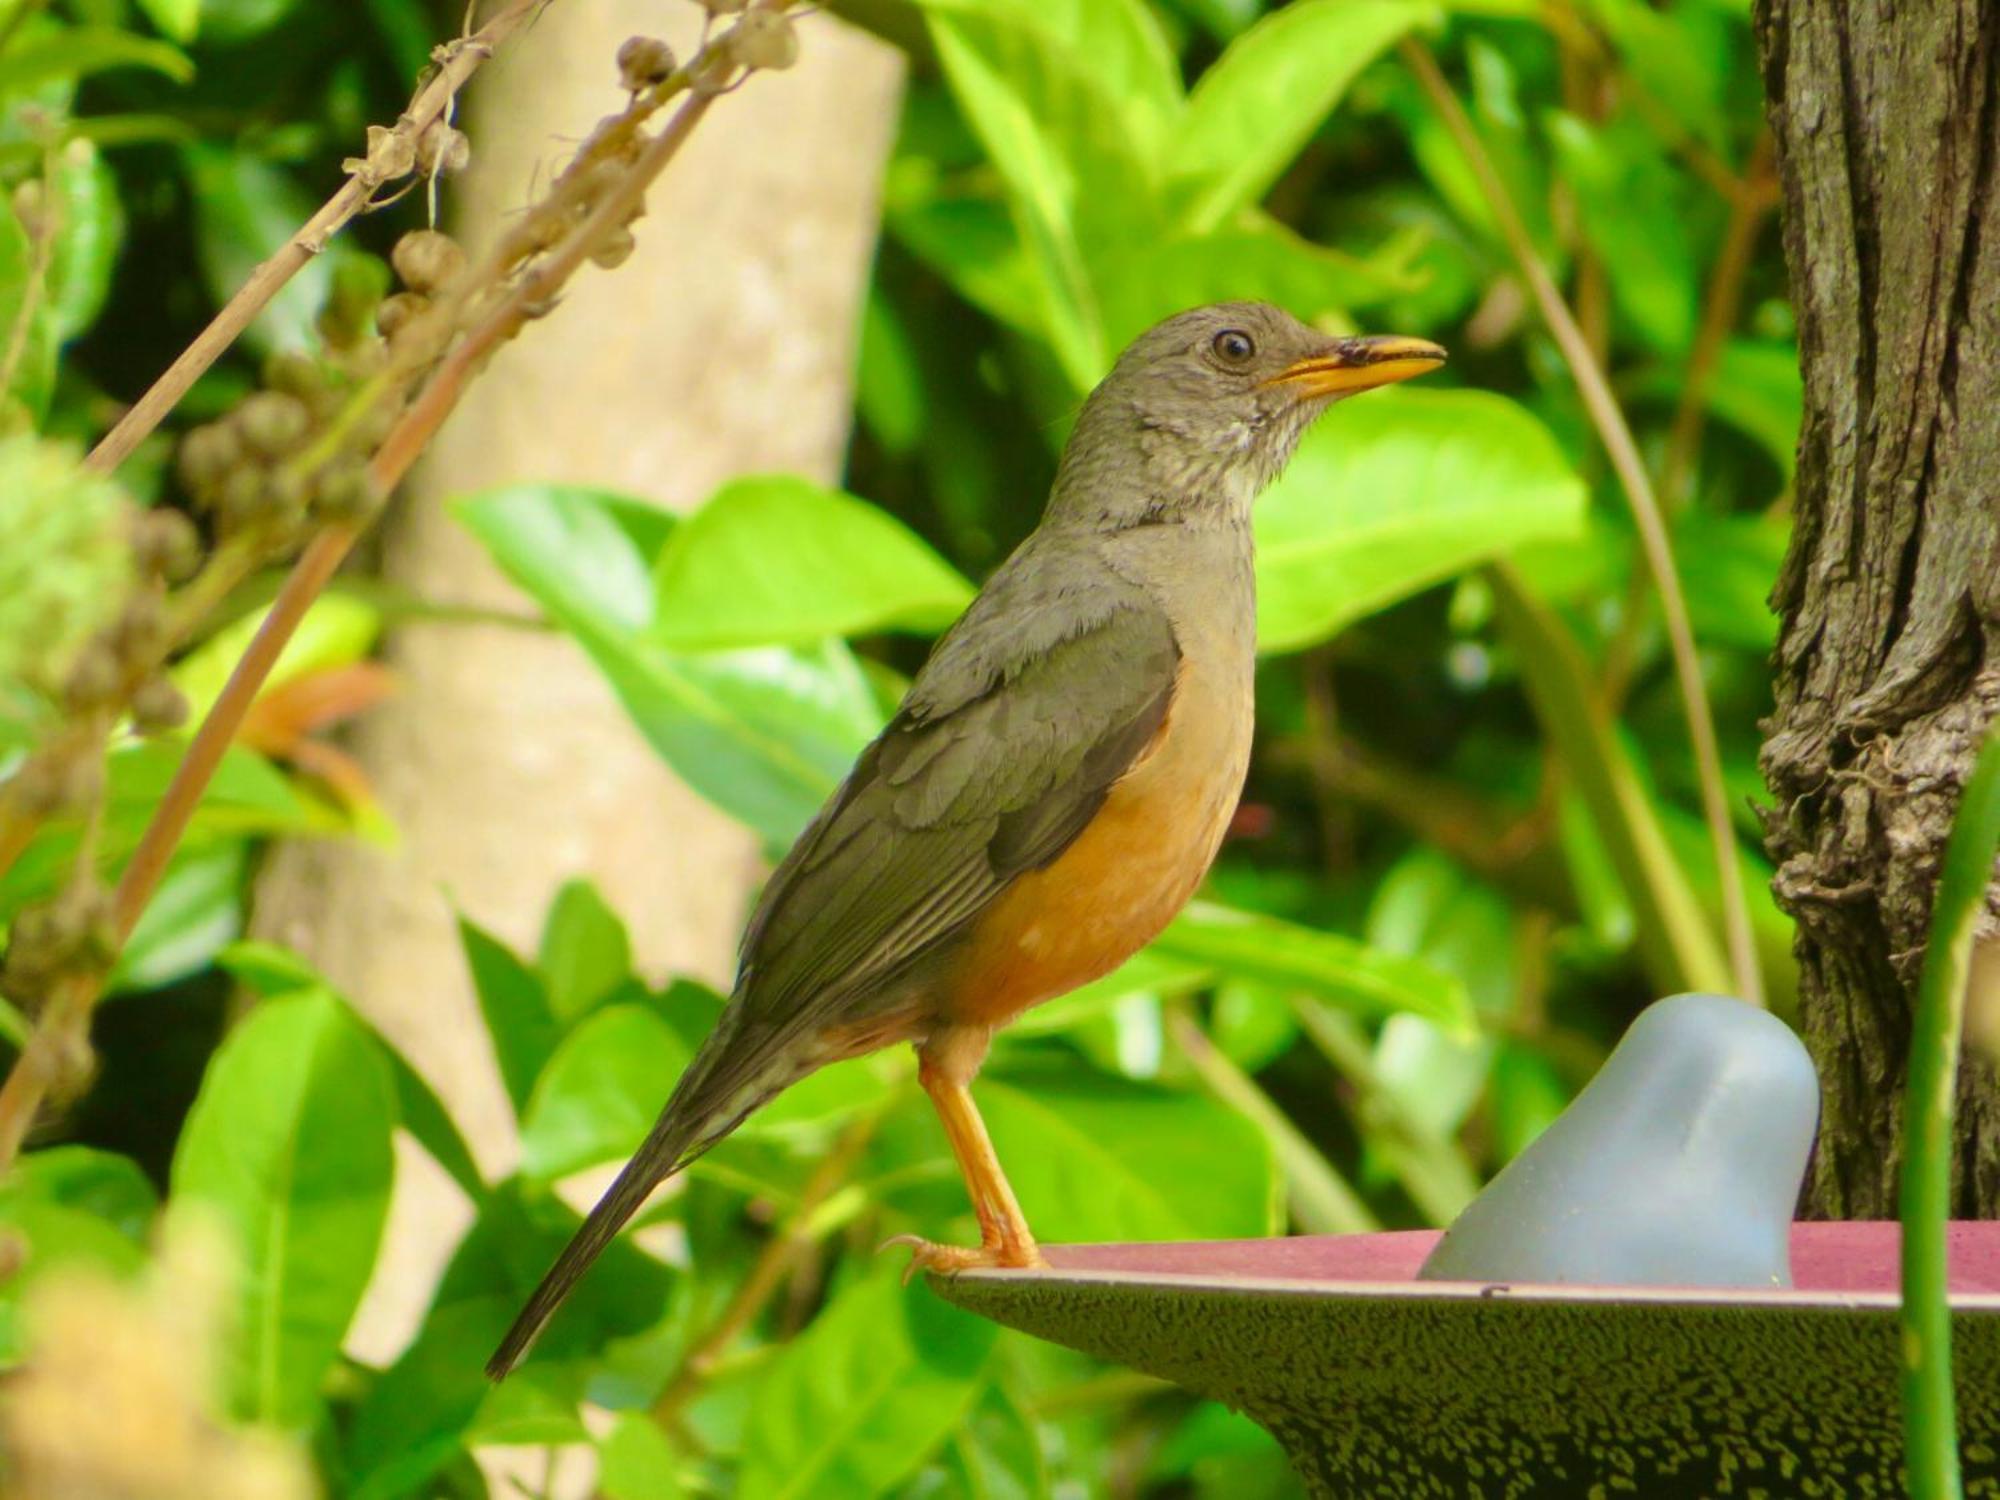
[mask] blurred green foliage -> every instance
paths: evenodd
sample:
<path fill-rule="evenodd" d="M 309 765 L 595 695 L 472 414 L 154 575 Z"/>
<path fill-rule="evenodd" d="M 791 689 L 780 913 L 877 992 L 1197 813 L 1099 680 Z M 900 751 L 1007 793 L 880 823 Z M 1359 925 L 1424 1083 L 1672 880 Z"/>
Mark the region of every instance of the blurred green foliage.
<path fill-rule="evenodd" d="M 1394 51 L 1411 36 L 1437 49 L 1660 473 L 1744 834 L 1773 623 L 1762 604 L 1782 551 L 1800 390 L 1770 211 L 1747 7 L 1734 0 L 1292 0 L 933 0 L 854 8 L 916 46 L 864 320 L 845 493 L 780 474 L 733 481 L 690 521 L 616 495 L 526 484 L 459 499 L 455 516 L 610 682 L 642 736 L 695 790 L 781 851 L 885 717 L 926 643 L 1036 518 L 1072 411 L 1128 337 L 1178 307 L 1224 297 L 1266 297 L 1326 326 L 1434 336 L 1454 352 L 1443 376 L 1334 410 L 1259 509 L 1260 738 L 1243 809 L 1202 903 L 1120 973 L 1031 1015 L 1003 1038 L 977 1091 L 1030 1218 L 1047 1240 L 1199 1238 L 1440 1223 L 1562 1107 L 1638 1007 L 1672 987 L 1719 984 L 1715 880 L 1679 710 L 1630 526 L 1583 411 L 1460 153 Z M 0 1221 L 29 1242 L 27 1268 L 0 1283 L 0 1351 L 20 1356 L 20 1300 L 65 1265 L 136 1275 L 160 1216 L 209 1209 L 241 1252 L 218 1369 L 228 1410 L 302 1444 L 332 1496 L 488 1495 L 475 1448 L 594 1444 L 605 1496 L 1221 1496 L 1293 1493 L 1273 1444 L 1239 1417 L 946 1309 L 871 1252 L 888 1233 L 970 1234 L 962 1190 L 902 1054 L 843 1064 L 797 1087 L 692 1169 L 593 1274 L 514 1380 L 492 1389 L 478 1368 L 493 1339 L 576 1223 L 574 1178 L 633 1148 L 721 1002 L 694 982 L 634 975 L 622 922 L 586 884 L 554 885 L 539 951 L 517 954 L 466 920 L 464 956 L 523 1140 L 518 1169 L 491 1181 L 426 1081 L 293 954 L 242 940 L 246 883 L 265 839 L 366 834 L 381 818 L 316 778 L 241 746 L 230 755 L 120 970 L 97 1085 L 0 1190 Z M 8 418 L 0 570 L 59 640 L 99 558 L 74 457 L 333 186 L 368 122 L 392 119 L 455 5 L 230 0 L 0 0 L 0 321 Z M 340 1351 L 382 1243 L 401 1130 L 459 1184 L 471 1213 L 411 1345 L 381 1368 Z M 417 202 L 363 222 L 291 286 L 186 402 L 179 421 L 215 414 L 249 390 L 264 354 L 302 346 L 339 267 L 420 220 Z M 398 613 L 443 605 L 357 587 L 317 606 L 272 685 L 356 662 Z M 175 742 L 117 742 L 97 858 L 117 868 L 179 758 Z M 8 634 L 0 650 L 0 777 L 54 712 Z M 62 880 L 83 831 L 54 824 L 0 881 L 0 921 Z M 255 624 L 249 600 L 175 669 L 199 714 Z M 1751 839 L 1744 851 L 1769 987 L 1788 1003 L 1790 944 Z M 158 439 L 120 473 L 139 503 L 176 503 Z M 54 212 L 44 260 L 25 216 Z"/>

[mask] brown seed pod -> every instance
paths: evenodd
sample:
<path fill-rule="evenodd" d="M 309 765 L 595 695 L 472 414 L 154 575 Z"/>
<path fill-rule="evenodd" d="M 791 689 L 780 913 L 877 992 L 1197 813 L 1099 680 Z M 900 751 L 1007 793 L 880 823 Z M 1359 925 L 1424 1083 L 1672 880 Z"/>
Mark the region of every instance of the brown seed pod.
<path fill-rule="evenodd" d="M 467 258 L 462 248 L 446 234 L 426 229 L 408 232 L 396 244 L 392 252 L 392 264 L 398 276 L 411 291 L 421 294 L 434 294 L 444 289 L 464 271 Z"/>
<path fill-rule="evenodd" d="M 795 30 L 790 19 L 778 11 L 756 10 L 744 14 L 724 40 L 736 61 L 747 68 L 777 71 L 788 69 L 797 61 L 798 45 Z"/>
<path fill-rule="evenodd" d="M 178 457 L 178 469 L 182 484 L 191 495 L 210 497 L 230 472 L 242 462 L 245 453 L 242 442 L 234 427 L 222 421 L 194 428 L 183 439 Z"/>
<path fill-rule="evenodd" d="M 310 411 L 300 398 L 279 391 L 262 391 L 252 395 L 239 406 L 233 420 L 246 446 L 255 453 L 272 459 L 287 453 L 307 435 L 311 425 Z"/>
<path fill-rule="evenodd" d="M 608 231 L 603 238 L 591 251 L 590 258 L 597 266 L 607 269 L 614 269 L 628 260 L 636 248 L 636 238 L 629 229 L 619 227 Z"/>
<path fill-rule="evenodd" d="M 225 531 L 240 529 L 261 520 L 264 513 L 266 485 L 264 472 L 256 468 L 246 466 L 238 468 L 229 473 L 214 494 L 211 502 L 218 526 Z"/>
<path fill-rule="evenodd" d="M 332 521 L 359 521 L 373 512 L 380 499 L 368 474 L 366 466 L 360 459 L 351 457 L 331 463 L 320 477 L 314 508 L 319 517 Z"/>
<path fill-rule="evenodd" d="M 418 170 L 427 176 L 451 174 L 463 171 L 470 163 L 470 142 L 466 134 L 442 120 L 435 120 L 419 136 L 416 148 L 416 163 Z"/>
<path fill-rule="evenodd" d="M 64 703 L 70 710 L 85 712 L 113 704 L 123 688 L 125 676 L 121 654 L 108 640 L 101 636 L 84 645 L 77 653 L 69 668 L 63 686 Z"/>
<path fill-rule="evenodd" d="M 167 626 L 166 610 L 162 596 L 155 589 L 142 587 L 134 590 L 125 600 L 123 608 L 108 630 L 106 638 L 114 651 L 120 656 L 125 670 L 146 669 L 166 650 L 165 634 Z"/>
<path fill-rule="evenodd" d="M 378 328 L 384 337 L 393 338 L 396 333 L 410 324 L 430 307 L 429 298 L 415 292 L 404 292 L 385 298 L 377 309 L 376 318 Z"/>
<path fill-rule="evenodd" d="M 46 204 L 46 192 L 42 179 L 32 177 L 23 180 L 14 189 L 10 200 L 13 213 L 30 239 L 39 239 L 44 231 L 44 212 Z"/>
<path fill-rule="evenodd" d="M 263 383 L 267 388 L 308 401 L 321 392 L 325 385 L 325 371 L 318 361 L 300 351 L 279 351 L 266 360 L 263 372 Z"/>
<path fill-rule="evenodd" d="M 155 675 L 140 685 L 131 698 L 130 708 L 135 728 L 143 735 L 163 733 L 178 727 L 187 720 L 189 705 L 180 690 L 164 675 Z"/>
<path fill-rule="evenodd" d="M 140 513 L 134 518 L 132 544 L 135 559 L 141 569 L 173 582 L 185 581 L 200 567 L 201 543 L 193 525 L 183 513 L 165 506 Z"/>
<path fill-rule="evenodd" d="M 416 145 L 406 132 L 379 125 L 370 125 L 367 131 L 367 153 L 365 159 L 347 158 L 342 165 L 345 170 L 363 175 L 373 182 L 380 183 L 407 175 L 415 165 Z"/>
<path fill-rule="evenodd" d="M 659 84 L 671 75 L 677 65 L 675 55 L 666 42 L 657 38 L 633 35 L 619 47 L 616 59 L 622 87 L 635 94 Z"/>

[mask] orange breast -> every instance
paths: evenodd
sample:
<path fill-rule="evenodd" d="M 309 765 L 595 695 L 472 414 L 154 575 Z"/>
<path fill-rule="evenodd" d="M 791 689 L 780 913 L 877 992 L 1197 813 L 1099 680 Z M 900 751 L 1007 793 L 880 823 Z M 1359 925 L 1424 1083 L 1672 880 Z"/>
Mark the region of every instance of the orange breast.
<path fill-rule="evenodd" d="M 988 911 L 968 947 L 942 1008 L 955 1024 L 1001 1026 L 1023 1010 L 1103 976 L 1157 935 L 1193 894 L 1216 853 L 1236 803 L 1247 765 L 1251 728 L 1249 683 L 1213 683 L 1184 670 L 1170 713 L 1146 755 L 1115 785 L 1094 821 L 1055 862 L 1017 881 Z"/>

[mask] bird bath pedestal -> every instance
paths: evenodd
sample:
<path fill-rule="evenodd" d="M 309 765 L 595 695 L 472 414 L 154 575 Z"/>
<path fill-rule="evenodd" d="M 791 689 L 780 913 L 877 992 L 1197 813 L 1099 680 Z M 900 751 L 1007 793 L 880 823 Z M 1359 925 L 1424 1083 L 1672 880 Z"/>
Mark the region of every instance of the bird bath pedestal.
<path fill-rule="evenodd" d="M 1798 1223 L 1791 1234 L 1794 1290 L 1761 1291 L 1418 1282 L 1414 1274 L 1439 1237 L 1430 1231 L 1231 1242 L 1048 1246 L 1048 1270 L 973 1272 L 931 1279 L 939 1296 L 1003 1324 L 1173 1381 L 1245 1412 L 1279 1438 L 1312 1494 L 1333 1497 L 1674 1495 L 1679 1496 L 1901 1496 L 1897 1227 L 1894 1223 Z M 2000 1495 L 2000 1223 L 1953 1224 L 1950 1249 L 1958 1413 L 1968 1495 Z"/>

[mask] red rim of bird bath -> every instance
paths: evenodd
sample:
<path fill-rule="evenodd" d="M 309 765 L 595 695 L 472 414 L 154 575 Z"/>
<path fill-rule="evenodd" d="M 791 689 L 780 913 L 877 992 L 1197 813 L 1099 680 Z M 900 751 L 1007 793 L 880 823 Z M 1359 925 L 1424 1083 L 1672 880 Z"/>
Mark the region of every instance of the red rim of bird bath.
<path fill-rule="evenodd" d="M 1034 1281 L 1234 1291 L 1326 1297 L 1622 1303 L 1726 1304 L 1744 1306 L 1865 1308 L 1894 1307 L 1900 1299 L 1900 1226 L 1894 1221 L 1798 1222 L 1791 1228 L 1792 1289 L 1580 1285 L 1513 1282 L 1418 1280 L 1415 1274 L 1441 1235 L 1435 1230 L 1243 1240 L 1044 1245 L 1045 1268 L 965 1271 L 953 1279 L 1020 1283 Z M 1950 1299 L 1954 1310 L 2000 1312 L 2000 1221 L 1953 1221 L 1947 1232 Z"/>

